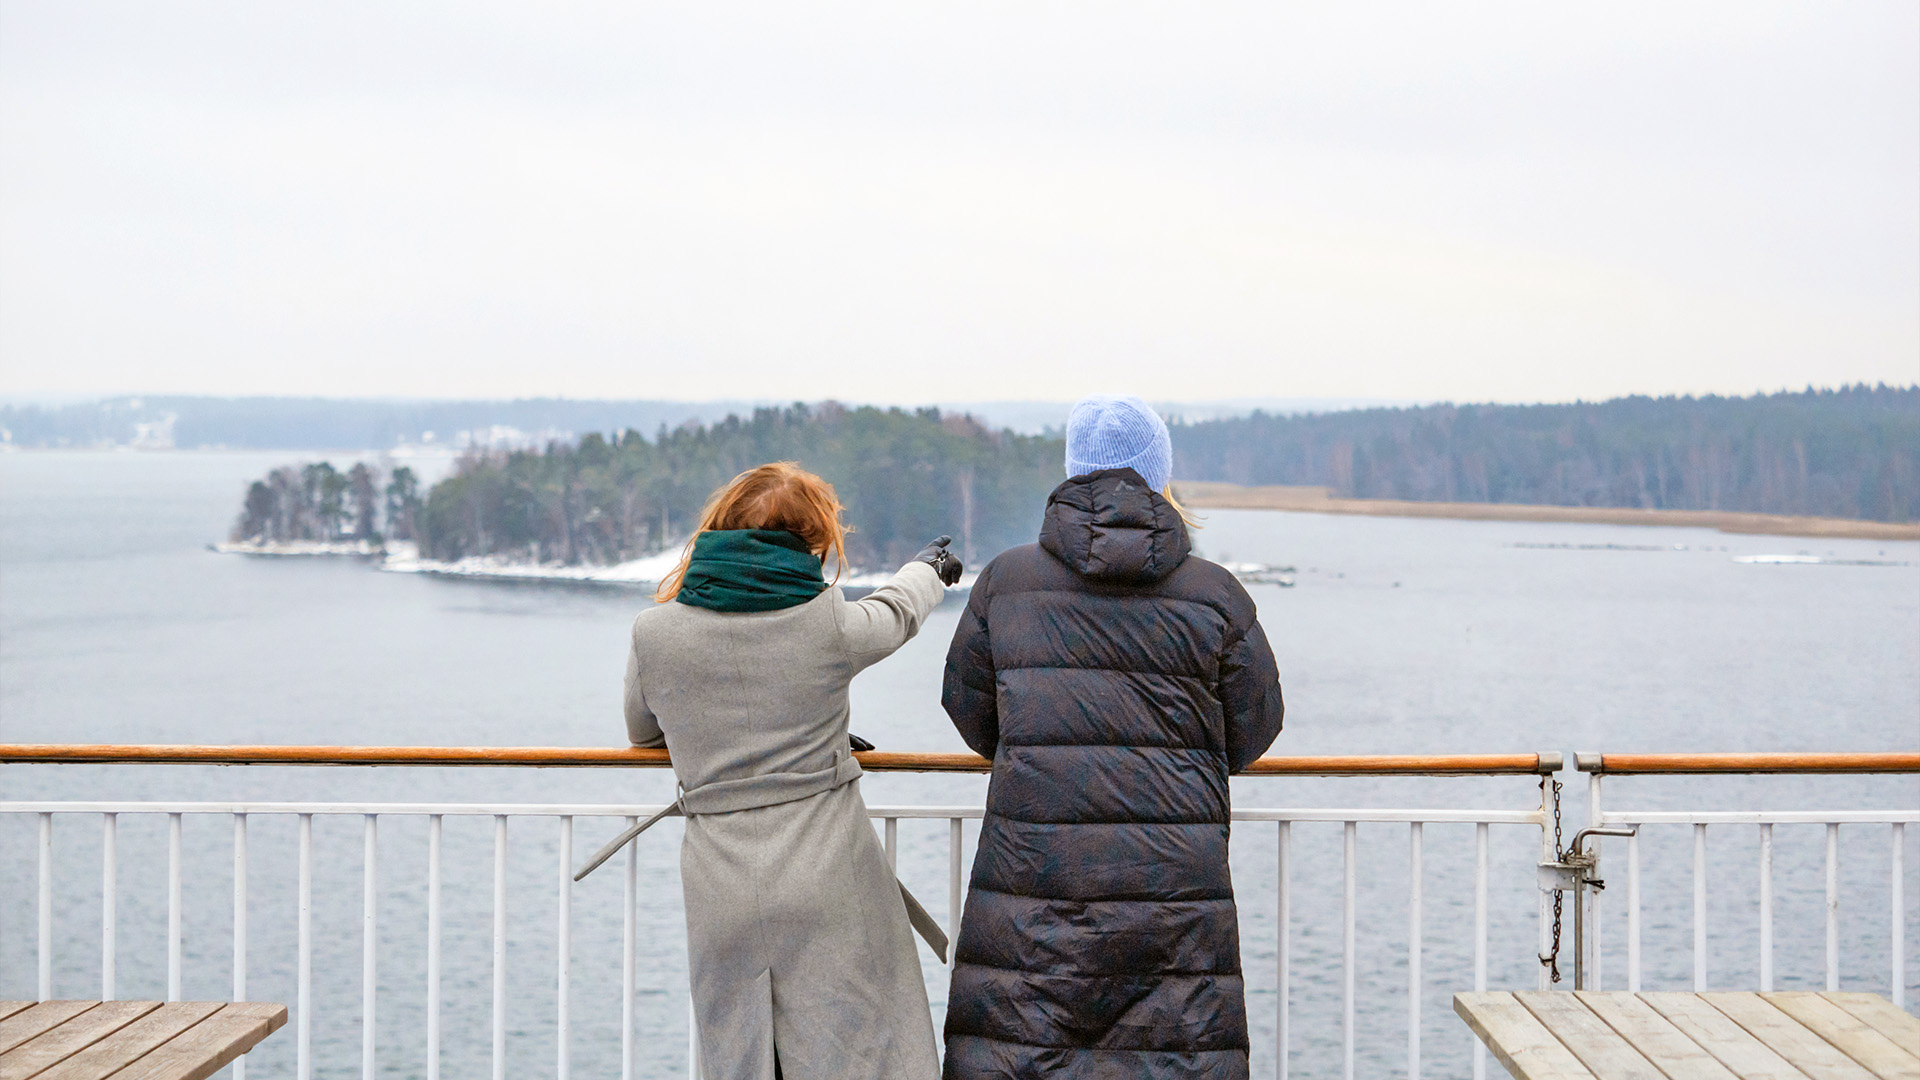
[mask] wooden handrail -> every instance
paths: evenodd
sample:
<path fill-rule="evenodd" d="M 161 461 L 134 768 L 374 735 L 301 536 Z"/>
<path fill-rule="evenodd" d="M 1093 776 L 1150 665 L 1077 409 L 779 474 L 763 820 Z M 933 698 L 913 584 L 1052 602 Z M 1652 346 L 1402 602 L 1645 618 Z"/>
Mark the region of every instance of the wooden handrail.
<path fill-rule="evenodd" d="M 1920 752 L 1771 752 L 1767 753 L 1662 753 L 1616 754 L 1581 753 L 1575 756 L 1579 771 L 1606 775 L 1684 775 L 1749 773 L 1798 774 L 1891 774 L 1920 772 Z"/>
<path fill-rule="evenodd" d="M 1557 752 L 1518 754 L 1295 756 L 1264 757 L 1256 760 L 1244 771 L 1244 775 L 1303 775 L 1326 776 L 1393 775 L 1532 775 L 1558 772 L 1562 767 L 1562 755 Z"/>
<path fill-rule="evenodd" d="M 253 765 L 393 766 L 669 767 L 667 750 L 626 747 L 475 747 L 234 745 L 0 744 L 0 764 L 89 764 L 114 763 Z M 1563 766 L 1559 752 L 1491 755 L 1408 755 L 1269 757 L 1256 760 L 1246 771 L 1247 775 L 1502 775 L 1554 773 Z M 971 753 L 927 753 L 871 751 L 854 755 L 866 771 L 986 773 L 992 768 L 989 761 Z"/>
<path fill-rule="evenodd" d="M 42 763 L 88 764 L 111 763 L 357 766 L 489 766 L 669 768 L 667 750 L 626 747 L 501 747 L 105 744 L 0 744 L 0 764 Z M 1772 773 L 1779 774 L 1920 774 L 1920 752 L 1777 752 L 1773 753 L 1718 753 L 1578 754 L 1579 771 L 1615 775 Z M 1499 775 L 1555 773 L 1562 768 L 1562 755 L 1550 752 L 1535 754 L 1281 756 L 1258 758 L 1244 775 L 1348 776 L 1367 775 Z M 989 773 L 990 762 L 974 754 L 871 751 L 854 755 L 867 771 Z"/>

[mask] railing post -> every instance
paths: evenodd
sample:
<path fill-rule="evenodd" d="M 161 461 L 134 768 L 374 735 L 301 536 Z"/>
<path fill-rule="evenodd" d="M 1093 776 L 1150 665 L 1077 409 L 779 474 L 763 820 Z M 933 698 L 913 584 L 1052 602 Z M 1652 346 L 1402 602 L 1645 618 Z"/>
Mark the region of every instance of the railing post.
<path fill-rule="evenodd" d="M 1839 919 L 1838 823 L 1829 823 L 1826 827 L 1826 951 L 1826 991 L 1833 992 L 1840 990 Z"/>
<path fill-rule="evenodd" d="M 182 814 L 173 812 L 169 817 L 168 847 L 167 916 L 167 1001 L 179 1001 L 182 997 L 182 868 Z"/>
<path fill-rule="evenodd" d="M 363 826 L 362 1003 L 361 1063 L 363 1080 L 376 1080 L 377 1013 L 376 1009 L 377 987 L 377 815 L 365 814 Z"/>
<path fill-rule="evenodd" d="M 297 983 L 296 1080 L 311 1080 L 312 999 L 311 990 L 311 891 L 312 869 L 312 814 L 302 812 L 298 817 L 297 893 Z"/>
<path fill-rule="evenodd" d="M 637 843 L 629 843 L 626 847 L 622 914 L 621 987 L 621 1080 L 634 1080 L 634 1024 L 636 957 Z M 628 816 L 624 821 L 629 828 L 638 823 L 638 816 Z"/>
<path fill-rule="evenodd" d="M 38 909 L 37 1000 L 46 1001 L 52 999 L 52 914 L 53 900 L 52 877 L 52 813 L 40 813 L 39 817 L 38 858 Z"/>
<path fill-rule="evenodd" d="M 1760 827 L 1760 879 L 1759 902 L 1760 970 L 1760 990 L 1770 993 L 1774 988 L 1774 908 L 1773 885 L 1773 825 L 1764 822 Z"/>
<path fill-rule="evenodd" d="M 962 866 L 963 844 L 962 819 L 953 817 L 950 821 L 950 863 L 948 935 L 949 939 L 949 971 L 957 964 L 957 959 L 962 909 Z"/>
<path fill-rule="evenodd" d="M 426 1080 L 438 1080 L 440 1071 L 441 1045 L 441 950 L 442 928 L 441 897 L 441 871 L 442 815 L 432 814 L 428 822 L 427 952 L 426 993 Z"/>
<path fill-rule="evenodd" d="M 1633 836 L 1627 837 L 1628 855 L 1628 876 L 1627 909 L 1628 918 L 1627 941 L 1628 959 L 1627 990 L 1636 993 L 1640 992 L 1642 984 L 1640 862 L 1637 828 Z"/>
<path fill-rule="evenodd" d="M 247 814 L 237 812 L 233 817 L 234 832 L 233 885 L 233 948 L 232 963 L 233 997 L 235 1002 L 247 1002 L 247 930 L 248 898 L 247 837 Z M 234 1080 L 245 1080 L 246 1057 L 242 1054 L 231 1065 Z"/>
<path fill-rule="evenodd" d="M 1582 959 L 1589 977 L 1585 988 L 1597 991 L 1603 990 L 1602 893 L 1598 888 L 1581 889 L 1578 895 L 1584 897 L 1587 908 L 1585 915 L 1585 954 Z M 1590 827 L 1603 826 L 1602 790 L 1603 776 L 1597 772 L 1588 772 L 1587 777 L 1588 807 L 1587 820 Z M 1594 846 L 1597 858 L 1600 845 L 1596 840 Z"/>
<path fill-rule="evenodd" d="M 1585 920 L 1587 909 L 1585 894 L 1587 890 L 1583 881 L 1572 890 L 1573 990 L 1588 990 L 1586 962 L 1587 953 Z"/>
<path fill-rule="evenodd" d="M 1707 945 L 1706 824 L 1695 824 L 1693 832 L 1693 987 L 1696 993 L 1707 990 L 1708 971 Z"/>
<path fill-rule="evenodd" d="M 494 868 L 493 891 L 492 965 L 492 1080 L 505 1080 L 506 970 L 506 883 L 508 840 L 508 820 L 505 814 L 494 816 Z"/>
<path fill-rule="evenodd" d="M 1890 899 L 1891 999 L 1896 1008 L 1905 1008 L 1905 957 L 1904 849 L 1905 823 L 1896 822 L 1891 825 L 1891 894 Z"/>
<path fill-rule="evenodd" d="M 1537 973 L 1537 990 L 1547 990 L 1552 988 L 1550 968 L 1543 962 L 1555 948 L 1552 908 L 1553 895 L 1545 890 L 1537 890 L 1537 919 L 1538 955 L 1542 960 Z M 1542 778 L 1542 807 L 1540 863 L 1551 863 L 1558 859 L 1554 841 L 1554 808 L 1546 792 L 1552 782 L 1552 777 L 1548 775 Z"/>
<path fill-rule="evenodd" d="M 1289 1080 L 1290 1034 L 1291 896 L 1290 836 L 1291 822 L 1284 819 L 1278 822 L 1277 907 L 1277 973 L 1276 1032 L 1277 1080 Z"/>
<path fill-rule="evenodd" d="M 102 924 L 101 996 L 103 1001 L 116 1000 L 115 975 L 117 935 L 117 866 L 116 847 L 117 815 L 112 813 L 103 814 Z"/>
<path fill-rule="evenodd" d="M 557 987 L 556 1073 L 558 1080 L 570 1080 L 570 971 L 572 860 L 573 819 L 571 815 L 562 815 L 559 820 L 559 879 L 557 905 Z"/>
<path fill-rule="evenodd" d="M 1356 883 L 1357 879 L 1356 850 L 1357 822 L 1349 820 L 1343 823 L 1343 914 L 1342 943 L 1343 973 L 1342 1070 L 1343 1080 L 1355 1080 L 1356 1016 Z"/>
<path fill-rule="evenodd" d="M 1409 887 L 1408 1001 L 1408 1080 L 1420 1080 L 1421 1068 L 1422 917 L 1422 850 L 1423 828 L 1421 821 L 1410 822 L 1408 867 Z"/>
<path fill-rule="evenodd" d="M 1476 992 L 1486 991 L 1487 979 L 1489 825 L 1485 822 L 1477 822 L 1475 828 L 1473 987 Z M 1485 1080 L 1485 1044 L 1479 1039 L 1469 1034 L 1473 1047 L 1473 1080 Z"/>

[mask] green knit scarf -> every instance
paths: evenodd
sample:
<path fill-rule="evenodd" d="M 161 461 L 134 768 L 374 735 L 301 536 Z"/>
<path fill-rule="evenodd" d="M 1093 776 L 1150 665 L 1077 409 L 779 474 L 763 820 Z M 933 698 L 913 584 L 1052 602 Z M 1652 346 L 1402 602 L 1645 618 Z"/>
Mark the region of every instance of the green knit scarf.
<path fill-rule="evenodd" d="M 821 559 L 809 551 L 806 542 L 796 534 L 781 530 L 711 530 L 697 536 L 677 600 L 683 603 L 722 612 L 761 612 L 787 608 L 810 601 L 826 589 Z"/>

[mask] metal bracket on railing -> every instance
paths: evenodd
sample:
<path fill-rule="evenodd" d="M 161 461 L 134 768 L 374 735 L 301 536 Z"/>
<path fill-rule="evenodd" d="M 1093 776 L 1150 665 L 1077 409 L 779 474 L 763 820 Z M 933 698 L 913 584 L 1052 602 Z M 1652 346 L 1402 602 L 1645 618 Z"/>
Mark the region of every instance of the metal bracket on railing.
<path fill-rule="evenodd" d="M 1584 965 L 1584 892 L 1589 889 L 1600 892 L 1606 885 L 1598 875 L 1599 853 L 1597 849 L 1591 852 L 1585 851 L 1585 841 L 1590 836 L 1614 836 L 1629 837 L 1635 835 L 1636 828 L 1615 828 L 1589 827 L 1577 832 L 1568 848 L 1559 854 L 1558 861 L 1540 863 L 1538 867 L 1539 888 L 1546 893 L 1572 893 L 1574 904 L 1574 990 L 1586 989 Z M 1556 956 L 1558 926 L 1556 918 Z"/>

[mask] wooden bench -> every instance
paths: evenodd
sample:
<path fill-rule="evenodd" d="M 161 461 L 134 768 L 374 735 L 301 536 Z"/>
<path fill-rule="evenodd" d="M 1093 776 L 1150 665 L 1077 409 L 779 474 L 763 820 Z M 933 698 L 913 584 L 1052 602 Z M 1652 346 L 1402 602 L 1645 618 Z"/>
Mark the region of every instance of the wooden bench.
<path fill-rule="evenodd" d="M 1877 995 L 1862 993 L 1648 992 L 1539 991 L 1459 993 L 1453 1007 L 1515 1078 L 1522 1080 L 1920 1080 L 1920 1021 Z"/>
<path fill-rule="evenodd" d="M 287 1021 L 285 1005 L 269 1003 L 122 1001 L 0 1001 L 0 1080 L 203 1080 L 251 1049 Z"/>

